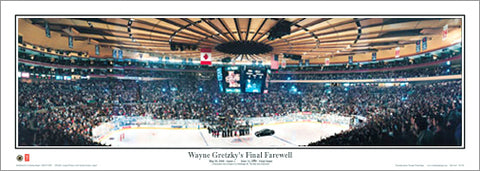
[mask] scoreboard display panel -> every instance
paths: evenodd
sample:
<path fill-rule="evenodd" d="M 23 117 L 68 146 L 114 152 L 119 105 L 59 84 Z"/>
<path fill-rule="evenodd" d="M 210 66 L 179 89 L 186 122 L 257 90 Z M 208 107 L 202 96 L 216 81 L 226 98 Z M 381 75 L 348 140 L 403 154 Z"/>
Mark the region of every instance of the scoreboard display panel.
<path fill-rule="evenodd" d="M 266 76 L 265 68 L 247 68 L 244 73 L 245 73 L 244 77 L 245 83 L 245 92 L 248 93 L 262 93 L 264 88 Z"/>
<path fill-rule="evenodd" d="M 269 76 L 269 73 L 267 73 L 267 69 L 263 67 L 257 67 L 235 66 L 227 66 L 225 67 L 221 67 L 217 68 L 217 79 L 219 87 L 220 92 L 231 93 L 265 93 L 265 90 L 267 90 L 268 86 L 267 80 Z"/>
<path fill-rule="evenodd" d="M 222 68 L 217 68 L 217 80 L 219 85 L 219 89 L 221 93 L 222 92 L 224 91 L 223 84 L 223 79 Z"/>
<path fill-rule="evenodd" d="M 241 93 L 242 91 L 242 85 L 241 74 L 242 76 L 241 68 L 238 66 L 230 66 L 228 67 L 224 67 L 222 72 L 223 76 L 224 88 L 226 93 Z"/>

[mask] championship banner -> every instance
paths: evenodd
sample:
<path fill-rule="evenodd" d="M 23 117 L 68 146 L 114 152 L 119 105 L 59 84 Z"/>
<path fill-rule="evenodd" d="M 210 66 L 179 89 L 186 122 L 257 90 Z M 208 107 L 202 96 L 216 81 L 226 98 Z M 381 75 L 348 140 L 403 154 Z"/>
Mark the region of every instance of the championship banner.
<path fill-rule="evenodd" d="M 182 61 L 182 65 L 186 65 L 187 61 L 186 63 L 186 58 L 183 58 Z"/>
<path fill-rule="evenodd" d="M 282 59 L 281 66 L 282 68 L 286 68 L 286 60 L 284 59 Z"/>
<path fill-rule="evenodd" d="M 299 66 L 300 66 L 304 65 L 302 64 L 303 62 L 304 61 L 300 59 L 299 62 Z"/>
<path fill-rule="evenodd" d="M 48 22 L 45 22 L 45 29 L 46 37 L 50 38 L 51 37 L 50 30 Z"/>
<path fill-rule="evenodd" d="M 114 59 L 117 58 L 117 49 L 113 49 L 112 54 L 112 56 Z"/>
<path fill-rule="evenodd" d="M 426 50 L 427 48 L 427 37 L 424 37 L 422 40 L 422 50 Z"/>
<path fill-rule="evenodd" d="M 73 48 L 73 37 L 71 36 L 68 37 L 68 42 L 69 48 Z"/>
<path fill-rule="evenodd" d="M 329 58 L 325 58 L 325 65 L 328 66 L 329 66 L 330 62 L 330 59 Z"/>
<path fill-rule="evenodd" d="M 255 66 L 256 66 L 257 62 L 256 60 L 252 60 L 252 65 Z"/>
<path fill-rule="evenodd" d="M 118 53 L 118 59 L 123 59 L 123 50 L 120 50 L 119 48 Z"/>
<path fill-rule="evenodd" d="M 416 51 L 417 53 L 421 51 L 421 44 L 420 46 L 421 42 L 422 41 L 418 40 L 416 42 Z"/>
<path fill-rule="evenodd" d="M 278 55 L 274 54 L 276 55 L 272 55 L 271 64 L 271 69 L 275 69 L 275 70 L 279 68 Z"/>
<path fill-rule="evenodd" d="M 348 62 L 349 64 L 353 64 L 353 56 L 349 56 L 348 58 Z"/>
<path fill-rule="evenodd" d="M 444 27 L 443 25 L 442 37 L 442 41 L 445 41 L 447 39 L 448 31 L 448 25 L 447 23 Z"/>
<path fill-rule="evenodd" d="M 396 47 L 395 50 L 395 58 L 398 58 L 400 55 L 400 47 Z"/>
<path fill-rule="evenodd" d="M 211 49 L 209 48 L 202 48 L 200 49 L 201 51 L 200 55 L 201 61 L 200 65 L 212 65 L 212 58 Z"/>
<path fill-rule="evenodd" d="M 169 61 L 169 57 L 166 56 L 165 58 L 165 62 L 163 63 L 168 63 Z"/>
<path fill-rule="evenodd" d="M 378 53 L 374 52 L 372 54 L 372 61 L 376 61 L 377 54 Z"/>
<path fill-rule="evenodd" d="M 188 58 L 188 64 L 193 64 L 193 59 L 192 58 Z"/>
<path fill-rule="evenodd" d="M 99 45 L 95 45 L 95 53 L 96 55 L 100 55 L 100 49 Z"/>
<path fill-rule="evenodd" d="M 310 64 L 309 63 L 309 59 L 306 59 L 305 62 L 305 66 L 309 66 Z"/>

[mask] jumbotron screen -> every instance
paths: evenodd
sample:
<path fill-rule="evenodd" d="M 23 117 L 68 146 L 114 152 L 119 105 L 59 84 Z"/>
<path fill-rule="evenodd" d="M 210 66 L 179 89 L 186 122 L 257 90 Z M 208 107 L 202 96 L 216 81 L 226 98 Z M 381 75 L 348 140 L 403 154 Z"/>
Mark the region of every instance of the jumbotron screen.
<path fill-rule="evenodd" d="M 242 88 L 241 69 L 239 66 L 228 66 L 230 67 L 225 67 L 223 68 L 223 72 L 224 88 L 226 93 L 240 93 L 242 92 Z"/>
<path fill-rule="evenodd" d="M 266 69 L 262 67 L 256 67 L 234 66 L 225 67 L 217 68 L 217 80 L 219 84 L 219 88 L 221 92 L 232 93 L 260 93 L 264 92 L 267 75 Z"/>
<path fill-rule="evenodd" d="M 265 70 L 264 68 L 247 68 L 244 73 L 245 73 L 245 92 L 248 93 L 262 93 L 263 87 L 264 89 L 266 75 Z"/>

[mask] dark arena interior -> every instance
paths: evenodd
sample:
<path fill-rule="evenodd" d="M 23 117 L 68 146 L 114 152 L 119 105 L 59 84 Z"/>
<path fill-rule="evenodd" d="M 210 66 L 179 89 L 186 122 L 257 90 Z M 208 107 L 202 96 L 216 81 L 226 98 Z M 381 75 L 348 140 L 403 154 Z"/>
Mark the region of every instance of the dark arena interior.
<path fill-rule="evenodd" d="M 450 146 L 459 147 L 463 145 L 462 83 L 462 18 L 456 18 L 263 18 L 71 18 L 18 18 L 17 75 L 17 146 L 129 146 L 168 147 L 305 146 L 313 148 L 317 146 Z M 272 131 L 256 137 L 255 133 L 267 128 Z"/>

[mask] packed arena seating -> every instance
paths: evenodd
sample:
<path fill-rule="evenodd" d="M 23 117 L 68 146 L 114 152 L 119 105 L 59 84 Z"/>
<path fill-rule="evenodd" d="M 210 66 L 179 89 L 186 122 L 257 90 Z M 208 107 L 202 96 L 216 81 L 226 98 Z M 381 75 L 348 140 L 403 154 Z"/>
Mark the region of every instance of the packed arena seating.
<path fill-rule="evenodd" d="M 126 59 L 125 60 L 103 59 L 90 57 L 90 58 L 70 56 L 66 56 L 63 54 L 55 54 L 56 58 L 44 55 L 45 52 L 39 52 L 32 54 L 31 52 L 27 53 L 24 47 L 19 47 L 19 59 L 30 61 L 40 62 L 44 64 L 50 64 L 60 66 L 91 67 L 99 67 L 103 68 L 112 67 L 118 67 L 141 68 L 146 69 L 150 68 L 171 69 L 181 69 L 186 70 L 190 69 L 204 71 L 214 71 L 214 68 L 208 66 L 195 64 L 186 60 L 180 63 L 169 62 L 162 57 L 162 61 L 146 61 Z M 462 53 L 462 49 L 453 47 L 439 50 L 438 55 L 433 55 L 429 52 L 413 58 L 405 57 L 407 58 L 391 59 L 394 60 L 389 62 L 383 61 L 374 61 L 368 62 L 362 61 L 361 64 L 356 63 L 350 64 L 333 64 L 329 66 L 313 64 L 307 67 L 299 67 L 299 65 L 291 64 L 288 65 L 293 67 L 279 68 L 279 71 L 285 72 L 298 71 L 357 71 L 369 69 L 386 69 L 407 66 L 413 66 L 421 64 L 426 64 L 438 61 L 454 58 Z M 112 70 L 113 73 L 121 74 L 122 71 Z M 78 54 L 82 52 L 74 52 Z M 98 68 L 94 70 L 97 72 Z"/>
<path fill-rule="evenodd" d="M 194 75 L 163 81 L 145 81 L 123 80 L 109 78 L 71 81 L 62 81 L 34 79 L 30 82 L 20 80 L 18 85 L 19 129 L 19 145 L 99 145 L 88 139 L 92 128 L 116 115 L 137 116 L 150 116 L 157 119 L 198 119 L 211 124 L 230 124 L 237 118 L 250 117 L 263 117 L 285 115 L 301 110 L 328 114 L 359 115 L 369 117 L 370 121 L 362 127 L 310 144 L 311 145 L 457 145 L 461 142 L 458 132 L 461 127 L 461 110 L 462 106 L 461 81 L 411 83 L 404 87 L 384 87 L 361 85 L 345 87 L 325 86 L 321 84 L 302 84 L 282 83 L 272 84 L 268 94 L 219 94 L 216 80 L 204 80 Z M 428 140 L 417 142 L 416 133 L 413 122 L 427 116 L 427 130 L 429 136 Z M 288 89 L 295 85 L 300 93 L 293 93 Z M 221 123 L 217 123 L 220 116 L 224 117 Z M 65 137 L 65 139 L 51 138 L 56 136 Z"/>
<path fill-rule="evenodd" d="M 461 67 L 437 66 L 432 67 L 419 68 L 407 70 L 391 71 L 378 72 L 366 73 L 348 73 L 326 74 L 274 74 L 271 79 L 280 80 L 324 80 L 347 79 L 376 79 L 399 78 L 424 77 L 433 76 L 450 75 L 461 74 Z"/>
<path fill-rule="evenodd" d="M 402 86 L 382 87 L 377 84 L 358 84 L 351 86 L 328 86 L 321 84 L 272 83 L 267 94 L 229 94 L 219 93 L 215 75 L 215 67 L 195 65 L 188 61 L 180 64 L 176 63 L 134 60 L 120 60 L 93 58 L 86 58 L 84 53 L 57 51 L 56 57 L 47 56 L 42 52 L 26 52 L 25 45 L 19 48 L 19 56 L 18 71 L 34 74 L 28 79 L 19 78 L 18 87 L 19 145 L 102 145 L 91 140 L 92 128 L 118 115 L 129 116 L 147 116 L 157 119 L 197 119 L 213 127 L 208 127 L 209 131 L 230 130 L 234 129 L 234 121 L 239 118 L 284 116 L 300 111 L 339 115 L 354 115 L 368 117 L 367 122 L 361 126 L 309 144 L 310 146 L 353 145 L 461 145 L 462 82 L 456 81 L 422 82 L 412 83 Z M 434 57 L 429 52 L 414 58 L 394 59 L 388 62 L 381 61 L 358 64 L 334 64 L 330 66 L 312 64 L 308 67 L 292 66 L 272 71 L 271 80 L 340 80 L 401 78 L 452 75 L 461 74 L 461 48 L 456 49 L 443 49 L 440 54 Z M 110 75 L 159 78 L 166 79 L 159 81 L 121 80 Z M 71 75 L 92 76 L 91 79 L 83 79 L 71 81 L 53 79 L 55 75 Z M 48 79 L 39 76 L 43 74 L 52 76 Z M 71 54 L 82 54 L 82 57 L 71 56 Z M 299 91 L 292 92 L 290 87 L 294 87 Z M 93 76 L 104 76 L 99 79 Z M 398 69 L 406 66 L 411 68 Z"/>
<path fill-rule="evenodd" d="M 428 67 L 417 68 L 406 70 L 371 72 L 362 72 L 340 73 L 313 74 L 309 73 L 299 74 L 281 73 L 281 74 L 273 72 L 271 79 L 276 80 L 321 80 L 344 79 L 377 79 L 398 78 L 421 77 L 461 74 L 461 65 L 452 66 L 443 64 L 441 65 L 436 65 Z M 25 72 L 58 75 L 87 75 L 91 74 L 98 75 L 115 74 L 129 76 L 133 76 L 167 78 L 180 78 L 188 76 L 204 77 L 204 79 L 210 79 L 214 78 L 215 74 L 214 72 L 192 72 L 194 71 L 182 72 L 179 71 L 175 72 L 156 71 L 148 70 L 120 70 L 112 69 L 114 70 L 100 69 L 91 70 L 85 69 L 53 69 L 49 67 L 37 66 L 30 66 L 20 63 L 19 66 L 19 70 Z"/>
<path fill-rule="evenodd" d="M 283 70 L 290 71 L 352 71 L 370 69 L 393 68 L 398 67 L 415 65 L 429 63 L 441 60 L 449 59 L 461 54 L 461 47 L 457 51 L 451 50 L 443 50 L 439 55 L 434 58 L 431 54 L 428 53 L 416 58 L 400 58 L 389 62 L 383 61 L 378 61 L 369 63 L 367 62 L 362 62 L 362 65 L 354 63 L 350 64 L 340 64 L 328 66 L 316 65 L 311 65 L 307 67 L 288 67 Z"/>
<path fill-rule="evenodd" d="M 338 134 L 320 141 L 309 144 L 311 146 L 334 145 L 461 145 L 462 139 L 461 133 L 462 129 L 461 120 L 462 122 L 461 114 L 462 110 L 461 85 L 461 81 L 430 83 L 414 85 L 410 88 L 386 88 L 380 92 L 374 92 L 375 96 L 366 95 L 368 92 L 359 93 L 360 98 L 354 98 L 346 103 L 347 111 L 356 111 L 358 106 L 374 104 L 371 107 L 379 109 L 376 112 L 369 115 L 370 119 L 364 126 L 354 130 Z M 408 99 L 402 99 L 407 93 Z"/>

